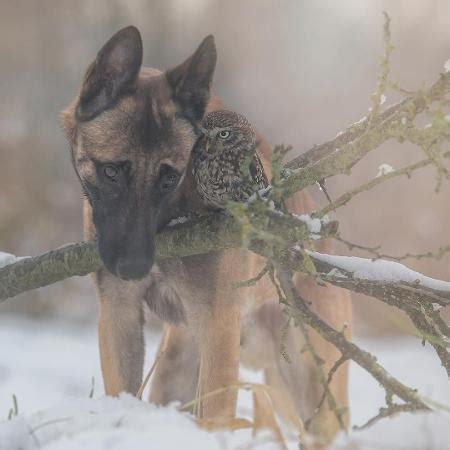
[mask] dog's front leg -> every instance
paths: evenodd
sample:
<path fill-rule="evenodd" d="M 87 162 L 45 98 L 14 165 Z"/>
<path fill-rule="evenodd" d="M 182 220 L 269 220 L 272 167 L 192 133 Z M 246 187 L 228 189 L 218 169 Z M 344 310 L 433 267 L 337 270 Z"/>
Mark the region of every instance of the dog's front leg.
<path fill-rule="evenodd" d="M 226 297 L 224 298 L 216 298 L 207 314 L 202 317 L 200 328 L 198 332 L 201 358 L 200 365 L 198 396 L 200 400 L 197 411 L 199 416 L 203 418 L 234 418 L 236 408 L 239 371 L 240 333 L 240 307 L 238 303 Z"/>
<path fill-rule="evenodd" d="M 105 269 L 101 270 L 93 274 L 93 278 L 99 302 L 99 320 L 98 324 L 100 357 L 105 390 L 107 395 L 117 395 L 123 391 L 136 394 L 141 384 L 144 357 L 143 322 L 143 304 L 142 287 L 139 283 L 122 281 L 109 273 Z M 89 203 L 84 201 L 84 234 L 86 239 L 94 239 L 96 234 L 92 219 L 92 211 Z"/>
<path fill-rule="evenodd" d="M 122 390 L 136 395 L 141 383 L 144 357 L 143 322 L 143 302 L 138 290 L 132 283 L 123 281 L 102 270 L 94 275 L 99 301 L 99 321 L 98 325 L 101 365 L 106 395 L 118 395 Z"/>

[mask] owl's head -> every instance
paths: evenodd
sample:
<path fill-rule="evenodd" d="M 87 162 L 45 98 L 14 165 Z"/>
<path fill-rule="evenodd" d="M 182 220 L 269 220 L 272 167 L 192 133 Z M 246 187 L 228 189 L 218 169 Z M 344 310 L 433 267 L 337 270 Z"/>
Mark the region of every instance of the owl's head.
<path fill-rule="evenodd" d="M 252 126 L 244 116 L 235 112 L 227 110 L 219 110 L 206 114 L 202 122 L 202 126 L 201 131 L 205 136 L 209 142 L 209 147 L 215 148 L 236 149 L 242 152 L 246 151 L 253 151 L 256 146 L 256 133 Z"/>

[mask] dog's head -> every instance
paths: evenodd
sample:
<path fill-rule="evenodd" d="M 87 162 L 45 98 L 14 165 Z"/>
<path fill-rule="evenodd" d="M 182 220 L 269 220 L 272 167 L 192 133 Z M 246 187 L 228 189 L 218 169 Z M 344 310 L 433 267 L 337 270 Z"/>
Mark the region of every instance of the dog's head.
<path fill-rule="evenodd" d="M 210 88 L 216 61 L 216 54 L 213 36 L 207 37 L 190 57 L 180 65 L 163 73 L 156 70 L 142 67 L 142 40 L 136 27 L 127 27 L 115 34 L 104 46 L 86 72 L 80 94 L 62 113 L 63 125 L 71 145 L 73 163 L 85 194 L 91 205 L 102 261 L 108 270 L 123 279 L 140 279 L 148 274 L 154 262 L 155 236 L 160 215 L 179 185 L 182 178 L 210 96 Z"/>

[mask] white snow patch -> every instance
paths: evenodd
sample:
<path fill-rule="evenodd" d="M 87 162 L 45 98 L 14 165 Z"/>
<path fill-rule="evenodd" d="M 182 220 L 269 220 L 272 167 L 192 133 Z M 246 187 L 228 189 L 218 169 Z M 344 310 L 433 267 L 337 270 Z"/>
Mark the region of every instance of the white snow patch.
<path fill-rule="evenodd" d="M 307 214 L 297 215 L 293 214 L 293 215 L 306 224 L 308 228 L 311 233 L 320 233 L 322 224 L 319 218 L 311 218 L 311 216 Z"/>
<path fill-rule="evenodd" d="M 9 253 L 3 252 L 0 251 L 0 268 L 4 267 L 11 264 L 23 259 L 27 258 L 29 257 L 18 257 L 15 255 Z"/>
<path fill-rule="evenodd" d="M 449 72 L 450 70 L 450 59 L 446 61 L 444 65 L 444 68 L 446 72 Z"/>
<path fill-rule="evenodd" d="M 177 412 L 176 405 L 159 408 L 124 395 L 118 399 L 108 398 L 88 399 L 92 374 L 96 377 L 95 397 L 102 393 L 95 322 L 76 325 L 68 321 L 24 320 L 0 315 L 0 342 L 8 342 L 7 346 L 0 347 L 0 450 L 176 450 L 180 449 L 213 450 L 276 450 L 276 446 L 265 439 L 265 435 L 252 438 L 251 430 L 225 431 L 210 433 L 198 428 L 189 415 Z M 350 432 L 349 437 L 342 437 L 333 449 L 354 449 L 363 450 L 386 449 L 419 449 L 442 450 L 448 448 L 449 415 L 439 409 L 434 413 L 404 414 L 381 421 L 376 425 L 362 432 Z M 377 357 L 380 363 L 403 382 L 418 389 L 424 397 L 448 404 L 448 379 L 429 344 L 424 347 L 414 338 L 361 339 L 356 336 L 356 342 Z M 378 412 L 378 408 L 384 405 L 384 392 L 365 370 L 351 362 L 350 367 L 350 407 L 352 424 L 360 425 Z M 147 334 L 148 360 L 145 367 L 150 367 L 158 347 L 159 333 Z M 10 408 L 12 392 L 17 394 L 20 414 L 11 421 L 4 421 Z M 243 370 L 240 378 L 255 382 L 263 382 L 262 374 Z M 241 391 L 248 399 L 242 407 L 240 415 L 251 406 L 251 392 Z M 293 441 L 288 441 L 288 450 L 298 449 L 298 445 Z M 34 429 L 34 438 L 29 432 Z"/>
<path fill-rule="evenodd" d="M 344 131 L 340 131 L 336 134 L 335 138 L 337 138 L 344 134 Z"/>
<path fill-rule="evenodd" d="M 24 450 L 99 450 L 124 449 L 142 450 L 165 449 L 169 450 L 184 449 L 213 450 L 224 448 L 235 448 L 239 445 L 245 445 L 251 438 L 251 431 L 243 430 L 234 433 L 226 431 L 212 433 L 198 427 L 193 417 L 186 413 L 180 413 L 174 404 L 167 407 L 158 407 L 149 403 L 140 401 L 128 394 L 123 394 L 118 398 L 107 397 L 98 399 L 68 399 L 56 406 L 25 417 L 21 417 L 0 424 L 0 450 L 8 450 L 20 448 Z M 257 447 L 266 450 L 278 448 L 273 442 Z"/>
<path fill-rule="evenodd" d="M 379 177 L 385 175 L 394 171 L 394 168 L 390 165 L 386 163 L 381 163 L 383 164 L 379 165 L 378 170 L 376 177 Z"/>
<path fill-rule="evenodd" d="M 434 279 L 412 270 L 397 262 L 378 259 L 374 261 L 369 259 L 352 256 L 343 256 L 323 254 L 316 252 L 307 250 L 308 254 L 319 260 L 332 265 L 345 271 L 352 273 L 354 278 L 364 279 L 374 281 L 397 282 L 402 282 L 419 285 L 433 290 L 450 292 L 450 282 Z"/>
<path fill-rule="evenodd" d="M 386 102 L 387 98 L 383 93 L 380 97 L 380 105 L 382 105 Z"/>

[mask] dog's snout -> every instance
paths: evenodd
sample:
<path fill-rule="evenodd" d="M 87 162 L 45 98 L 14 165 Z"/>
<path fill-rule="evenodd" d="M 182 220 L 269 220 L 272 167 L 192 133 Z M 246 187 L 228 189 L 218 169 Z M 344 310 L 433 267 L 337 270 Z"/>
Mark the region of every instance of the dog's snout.
<path fill-rule="evenodd" d="M 123 257 L 119 258 L 116 262 L 114 271 L 117 276 L 122 279 L 127 280 L 138 280 L 143 278 L 148 275 L 153 264 L 153 258 L 150 258 L 143 255 L 135 255 L 132 257 Z"/>

